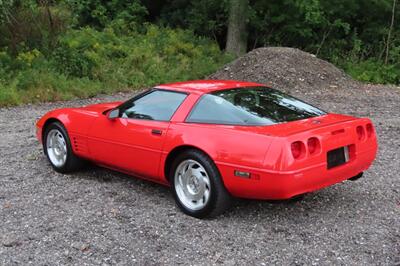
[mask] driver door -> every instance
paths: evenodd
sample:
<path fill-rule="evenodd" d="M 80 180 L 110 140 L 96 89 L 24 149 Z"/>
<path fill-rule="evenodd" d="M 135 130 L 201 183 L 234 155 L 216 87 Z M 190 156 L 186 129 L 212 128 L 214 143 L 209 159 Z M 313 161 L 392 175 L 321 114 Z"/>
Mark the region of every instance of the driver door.
<path fill-rule="evenodd" d="M 152 179 L 158 179 L 159 168 L 165 137 L 170 124 L 170 120 L 177 109 L 187 96 L 185 93 L 155 89 L 132 99 L 123 104 L 119 108 L 119 114 L 117 118 L 111 119 L 106 115 L 101 115 L 94 124 L 90 131 L 89 146 L 90 152 L 97 162 L 109 167 Z"/>

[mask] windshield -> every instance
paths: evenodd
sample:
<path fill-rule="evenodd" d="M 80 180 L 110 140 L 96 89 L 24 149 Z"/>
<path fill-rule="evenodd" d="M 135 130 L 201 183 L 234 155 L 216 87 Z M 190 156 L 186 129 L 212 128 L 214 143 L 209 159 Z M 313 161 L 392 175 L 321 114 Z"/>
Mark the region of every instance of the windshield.
<path fill-rule="evenodd" d="M 281 92 L 267 87 L 247 87 L 245 88 L 239 88 L 217 91 L 203 95 L 188 117 L 187 122 L 237 125 L 269 125 L 320 116 L 327 113 L 319 109 Z"/>

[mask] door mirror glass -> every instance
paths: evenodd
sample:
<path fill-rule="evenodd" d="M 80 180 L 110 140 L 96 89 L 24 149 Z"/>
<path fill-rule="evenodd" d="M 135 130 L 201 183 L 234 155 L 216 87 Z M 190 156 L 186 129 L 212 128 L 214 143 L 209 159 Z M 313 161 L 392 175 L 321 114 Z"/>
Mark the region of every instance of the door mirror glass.
<path fill-rule="evenodd" d="M 119 117 L 119 109 L 112 109 L 108 114 L 108 118 L 111 120 L 115 119 Z"/>

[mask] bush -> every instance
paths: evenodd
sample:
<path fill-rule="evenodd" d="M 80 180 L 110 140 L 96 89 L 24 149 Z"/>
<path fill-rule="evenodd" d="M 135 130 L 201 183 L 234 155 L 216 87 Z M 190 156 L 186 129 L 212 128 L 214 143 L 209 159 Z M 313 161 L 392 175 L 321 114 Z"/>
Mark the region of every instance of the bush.
<path fill-rule="evenodd" d="M 107 93 L 147 87 L 162 83 L 191 79 L 198 79 L 210 74 L 231 59 L 220 51 L 216 43 L 208 39 L 197 37 L 190 31 L 163 28 L 152 25 L 146 25 L 143 32 L 132 31 L 129 35 L 119 35 L 113 28 L 108 27 L 101 31 L 91 28 L 71 29 L 59 38 L 57 48 L 46 56 L 36 49 L 19 52 L 14 58 L 4 51 L 0 53 L 0 106 L 13 105 L 21 103 L 70 99 L 76 97 L 89 97 L 101 93 Z"/>
<path fill-rule="evenodd" d="M 143 23 L 148 13 L 147 9 L 143 6 L 139 0 L 133 0 L 129 1 L 123 0 L 111 0 L 107 1 L 97 0 L 87 0 L 83 1 L 69 0 L 62 0 L 69 8 L 72 12 L 75 19 L 75 24 L 78 26 L 86 26 L 88 25 L 100 29 L 104 28 L 114 21 L 123 21 L 124 27 L 130 28 Z"/>
<path fill-rule="evenodd" d="M 127 86 L 136 88 L 176 80 L 200 78 L 217 69 L 221 64 L 225 63 L 227 58 L 223 56 L 217 45 L 213 42 L 207 39 L 196 37 L 189 31 L 175 30 L 148 25 L 144 33 L 133 32 L 130 36 L 120 36 L 116 34 L 113 28 L 107 28 L 102 31 L 97 31 L 92 28 L 86 28 L 78 30 L 72 30 L 60 39 L 60 47 L 56 50 L 52 59 L 57 70 L 61 73 L 74 77 L 87 77 L 92 80 L 96 80 L 121 86 Z"/>
<path fill-rule="evenodd" d="M 380 61 L 370 59 L 365 61 L 357 62 L 346 62 L 342 65 L 345 71 L 351 75 L 354 78 L 361 81 L 366 82 L 384 84 L 400 84 L 400 63 L 395 64 L 387 65 Z"/>

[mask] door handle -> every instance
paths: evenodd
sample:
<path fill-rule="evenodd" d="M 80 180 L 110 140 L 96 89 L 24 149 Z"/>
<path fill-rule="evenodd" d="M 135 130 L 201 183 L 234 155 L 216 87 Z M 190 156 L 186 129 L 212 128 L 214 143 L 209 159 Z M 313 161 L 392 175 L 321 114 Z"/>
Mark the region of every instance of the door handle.
<path fill-rule="evenodd" d="M 162 135 L 162 130 L 154 129 L 152 129 L 151 132 L 153 135 Z"/>

